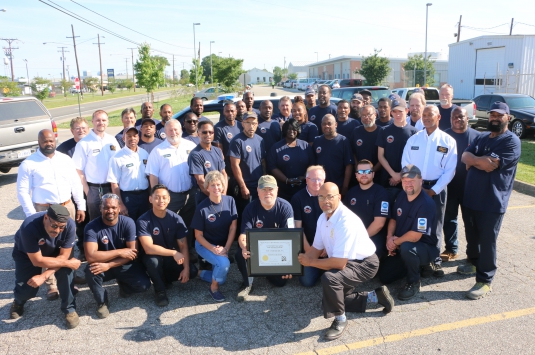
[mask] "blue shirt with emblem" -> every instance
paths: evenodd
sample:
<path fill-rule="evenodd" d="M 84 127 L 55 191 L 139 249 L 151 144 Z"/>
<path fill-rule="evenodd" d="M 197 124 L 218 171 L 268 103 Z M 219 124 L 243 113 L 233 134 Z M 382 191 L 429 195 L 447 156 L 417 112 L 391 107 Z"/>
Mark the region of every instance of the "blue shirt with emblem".
<path fill-rule="evenodd" d="M 138 146 L 142 148 L 148 152 L 150 154 L 153 149 L 157 146 L 163 142 L 164 141 L 160 139 L 155 137 L 153 141 L 149 143 L 145 142 L 140 138 L 138 144 Z"/>
<path fill-rule="evenodd" d="M 414 200 L 409 202 L 405 191 L 401 191 L 398 196 L 391 212 L 391 217 L 396 220 L 395 236 L 400 237 L 410 231 L 422 233 L 420 241 L 438 247 L 438 239 L 434 228 L 436 213 L 436 207 L 433 199 L 422 190 Z"/>
<path fill-rule="evenodd" d="M 261 204 L 259 199 L 254 200 L 246 206 L 243 212 L 240 233 L 245 234 L 246 229 L 265 228 L 286 228 L 293 227 L 293 211 L 290 203 L 283 199 L 277 197 L 274 205 L 270 210 L 266 210 Z M 288 219 L 292 219 L 290 226 L 288 223 Z"/>
<path fill-rule="evenodd" d="M 278 168 L 287 178 L 293 178 L 303 176 L 305 176 L 306 170 L 309 166 L 314 165 L 315 159 L 312 149 L 307 142 L 297 138 L 295 147 L 290 147 L 286 144 L 286 140 L 282 140 L 278 142 L 272 147 L 267 156 L 267 170 L 271 171 Z"/>
<path fill-rule="evenodd" d="M 347 121 L 342 121 L 336 120 L 337 124 L 337 128 L 336 129 L 337 133 L 342 135 L 349 139 L 354 129 L 361 125 L 359 121 L 355 119 L 348 117 Z"/>
<path fill-rule="evenodd" d="M 227 175 L 232 176 L 232 173 L 228 154 L 231 140 L 237 135 L 242 132 L 242 126 L 240 122 L 235 122 L 234 126 L 229 125 L 224 119 L 214 126 L 214 138 L 213 143 L 217 143 L 221 145 L 225 160 Z"/>
<path fill-rule="evenodd" d="M 462 153 L 466 150 L 467 147 L 471 146 L 480 133 L 474 129 L 468 128 L 466 132 L 462 133 L 456 133 L 450 128 L 443 131 L 455 139 L 456 143 L 457 151 L 457 163 L 455 175 L 448 185 L 448 194 L 455 194 L 462 197 L 464 194 L 464 190 L 466 179 L 467 174 L 466 165 L 461 161 L 462 157 Z"/>
<path fill-rule="evenodd" d="M 377 136 L 376 145 L 384 149 L 384 156 L 392 169 L 396 172 L 400 172 L 402 168 L 401 164 L 403 151 L 407 141 L 410 137 L 418 132 L 416 128 L 409 125 L 402 126 L 401 128 L 393 124 L 385 127 L 378 132 Z M 382 172 L 380 180 L 383 187 L 389 186 L 388 181 L 391 176 L 385 169 L 382 169 Z"/>
<path fill-rule="evenodd" d="M 382 128 L 377 126 L 375 130 L 371 132 L 366 131 L 365 126 L 359 126 L 354 129 L 351 135 L 350 140 L 351 147 L 356 160 L 355 163 L 363 159 L 366 159 L 370 161 L 375 165 L 378 163 L 378 151 L 376 143 L 377 139 L 377 135 Z"/>
<path fill-rule="evenodd" d="M 293 210 L 295 221 L 302 221 L 302 226 L 304 233 L 309 245 L 312 245 L 315 237 L 318 218 L 323 212 L 320 208 L 318 198 L 317 196 L 312 196 L 309 192 L 307 188 L 305 188 L 296 193 L 291 200 L 291 205 Z"/>
<path fill-rule="evenodd" d="M 252 137 L 248 137 L 242 132 L 233 138 L 233 139 L 230 143 L 229 152 L 228 156 L 240 159 L 239 165 L 242 175 L 243 180 L 248 188 L 256 188 L 258 184 L 258 180 L 263 174 L 262 160 L 265 159 L 265 148 L 263 140 L 260 136 L 256 134 Z"/>
<path fill-rule="evenodd" d="M 211 145 L 210 150 L 203 149 L 201 145 L 197 145 L 190 153 L 188 157 L 188 161 L 189 171 L 190 175 L 201 175 L 205 176 L 209 172 L 215 170 L 222 172 L 225 168 L 225 164 L 221 150 L 217 147 Z"/>
<path fill-rule="evenodd" d="M 101 251 L 115 250 L 120 249 L 127 248 L 126 242 L 131 242 L 136 240 L 136 233 L 135 222 L 127 216 L 120 215 L 117 222 L 114 226 L 109 226 L 104 223 L 101 216 L 94 219 L 86 225 L 84 235 L 84 243 L 93 242 L 98 244 L 98 250 Z"/>
<path fill-rule="evenodd" d="M 167 249 L 178 250 L 178 245 L 177 241 L 186 237 L 187 229 L 182 218 L 173 211 L 167 210 L 164 218 L 157 217 L 151 209 L 139 217 L 136 223 L 137 230 L 136 232 L 138 237 L 145 236 L 150 236 L 153 240 L 153 244 L 158 245 Z"/>
<path fill-rule="evenodd" d="M 381 217 L 390 218 L 390 206 L 388 194 L 385 188 L 377 184 L 373 184 L 370 188 L 363 190 L 359 184 L 349 190 L 347 194 L 344 197 L 343 203 L 354 213 L 361 219 L 365 227 L 368 228 L 373 222 L 375 217 Z M 376 235 L 386 235 L 388 223 L 385 223 L 384 228 Z"/>
<path fill-rule="evenodd" d="M 270 120 L 271 121 L 266 121 L 259 118 L 259 123 L 257 127 L 256 134 L 263 138 L 266 152 L 269 152 L 271 148 L 275 143 L 280 141 L 282 133 L 281 132 L 281 127 L 278 121 Z"/>
<path fill-rule="evenodd" d="M 315 155 L 317 165 L 322 165 L 326 173 L 326 182 L 335 182 L 341 191 L 345 175 L 346 166 L 354 163 L 352 151 L 348 139 L 342 135 L 338 135 L 332 139 L 326 139 L 324 135 L 319 136 L 315 138 L 313 148 Z"/>
<path fill-rule="evenodd" d="M 228 239 L 230 226 L 234 220 L 237 220 L 238 216 L 234 199 L 231 196 L 223 195 L 220 203 L 214 203 L 208 198 L 204 199 L 197 207 L 191 224 L 191 228 L 203 232 L 203 236 L 207 241 L 215 246 L 225 246 Z"/>
<path fill-rule="evenodd" d="M 308 116 L 309 122 L 313 123 L 314 124 L 318 127 L 319 132 L 321 132 L 321 122 L 323 118 L 326 114 L 332 114 L 335 118 L 337 115 L 337 107 L 333 104 L 331 103 L 330 105 L 324 108 L 323 108 L 318 105 L 312 108 L 308 111 Z"/>
<path fill-rule="evenodd" d="M 308 121 L 300 125 L 301 129 L 301 133 L 299 134 L 298 138 L 309 143 L 309 144 L 313 144 L 314 138 L 319 135 L 318 131 L 318 127 L 314 124 Z"/>

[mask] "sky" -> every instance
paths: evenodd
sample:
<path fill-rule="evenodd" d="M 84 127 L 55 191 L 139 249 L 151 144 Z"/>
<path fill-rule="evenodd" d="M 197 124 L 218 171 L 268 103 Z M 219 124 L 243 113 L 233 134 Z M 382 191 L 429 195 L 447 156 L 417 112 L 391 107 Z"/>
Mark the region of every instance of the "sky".
<path fill-rule="evenodd" d="M 155 54 L 167 57 L 171 64 L 173 53 L 175 57 L 175 70 L 190 69 L 194 53 L 193 23 L 200 23 L 195 29 L 195 47 L 200 46 L 201 58 L 210 55 L 210 40 L 212 53 L 242 59 L 244 70 L 255 68 L 271 70 L 276 66 L 309 63 L 345 55 L 371 55 L 375 49 L 382 49 L 381 55 L 405 59 L 410 52 L 423 52 L 425 47 L 426 13 L 426 2 L 410 0 L 401 1 L 323 0 L 292 1 L 276 0 L 204 0 L 200 1 L 168 0 L 135 1 L 113 0 L 0 0 L 0 23 L 0 38 L 19 39 L 13 43 L 13 60 L 15 77 L 26 77 L 26 62 L 30 77 L 59 78 L 62 71 L 61 46 L 66 47 L 65 64 L 69 67 L 68 75 L 75 76 L 76 65 L 71 36 L 71 23 L 75 31 L 80 71 L 90 71 L 95 77 L 100 70 L 97 34 L 101 36 L 102 63 L 103 71 L 114 69 L 116 74 L 128 71 L 131 76 L 131 49 L 143 42 L 149 43 Z M 534 3 L 519 0 L 499 1 L 434 0 L 428 8 L 428 52 L 444 52 L 447 59 L 448 45 L 456 41 L 457 24 L 462 14 L 461 40 L 487 35 L 508 34 L 512 17 L 515 23 L 512 34 L 535 34 Z M 47 5 L 48 4 L 74 14 L 100 27 L 96 28 Z M 2 74 L 10 77 L 10 68 L 4 65 Z M 171 75 L 173 67 L 167 67 L 166 72 Z M 111 31 L 122 39 L 103 31 Z M 5 48 L 8 42 L 0 41 Z M 134 50 L 134 62 L 138 51 Z"/>

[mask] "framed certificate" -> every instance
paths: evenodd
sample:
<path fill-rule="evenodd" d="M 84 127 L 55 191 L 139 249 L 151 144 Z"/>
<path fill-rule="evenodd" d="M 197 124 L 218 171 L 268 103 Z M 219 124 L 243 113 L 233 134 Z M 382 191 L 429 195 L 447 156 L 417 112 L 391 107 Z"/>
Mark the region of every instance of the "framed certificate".
<path fill-rule="evenodd" d="M 298 275 L 303 275 L 303 267 L 298 260 L 298 254 L 303 252 L 303 228 L 286 228 L 284 229 L 251 229 L 246 231 L 246 237 L 248 249 L 250 256 L 247 260 L 248 272 L 248 276 Z"/>

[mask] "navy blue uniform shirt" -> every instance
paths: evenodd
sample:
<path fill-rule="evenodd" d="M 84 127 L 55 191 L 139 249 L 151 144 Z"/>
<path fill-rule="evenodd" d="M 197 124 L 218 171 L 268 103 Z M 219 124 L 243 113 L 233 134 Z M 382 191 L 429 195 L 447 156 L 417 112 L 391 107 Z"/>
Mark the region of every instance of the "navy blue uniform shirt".
<path fill-rule="evenodd" d="M 293 178 L 306 175 L 306 170 L 309 166 L 314 165 L 315 159 L 312 149 L 307 142 L 297 139 L 295 147 L 290 147 L 286 144 L 286 140 L 282 140 L 278 142 L 272 147 L 267 156 L 267 170 L 270 172 L 277 167 L 287 178 Z"/>
<path fill-rule="evenodd" d="M 310 122 L 306 122 L 300 125 L 301 129 L 301 133 L 300 133 L 298 138 L 311 144 L 313 143 L 315 137 L 319 135 L 318 131 L 318 127 L 314 124 Z"/>
<path fill-rule="evenodd" d="M 412 231 L 423 234 L 419 241 L 435 246 L 439 243 L 434 227 L 436 215 L 436 207 L 433 199 L 422 190 L 419 194 L 413 201 L 409 202 L 405 191 L 400 191 L 390 215 L 396 220 L 395 236 L 400 237 L 409 231 Z"/>
<path fill-rule="evenodd" d="M 86 225 L 85 229 L 84 242 L 94 242 L 98 244 L 98 250 L 101 251 L 115 250 L 120 249 L 127 248 L 126 242 L 131 242 L 136 240 L 136 231 L 135 222 L 127 216 L 119 215 L 119 218 L 117 222 L 114 226 L 109 226 L 104 223 L 101 216 L 94 219 Z"/>
<path fill-rule="evenodd" d="M 141 138 L 140 139 L 137 145 L 145 150 L 150 154 L 153 149 L 157 146 L 163 142 L 163 140 L 156 138 L 150 143 L 143 142 Z"/>
<path fill-rule="evenodd" d="M 229 151 L 229 156 L 240 159 L 239 165 L 242 175 L 243 180 L 248 188 L 251 187 L 256 188 L 258 184 L 258 180 L 263 174 L 262 160 L 265 159 L 265 149 L 263 140 L 260 136 L 255 134 L 252 138 L 247 137 L 243 132 L 234 137 L 230 144 Z"/>
<path fill-rule="evenodd" d="M 302 227 L 308 243 L 312 246 L 316 232 L 317 222 L 319 217 L 323 212 L 320 208 L 318 198 L 319 197 L 310 195 L 309 190 L 305 188 L 296 193 L 291 199 L 291 203 L 295 220 L 302 222 Z"/>
<path fill-rule="evenodd" d="M 207 241 L 215 246 L 225 246 L 228 239 L 230 226 L 234 220 L 237 220 L 238 216 L 234 199 L 231 196 L 223 195 L 221 202 L 217 204 L 212 202 L 209 198 L 204 199 L 197 207 L 191 224 L 191 228 L 203 232 L 203 236 Z"/>
<path fill-rule="evenodd" d="M 259 123 L 257 127 L 256 134 L 262 137 L 264 141 L 264 144 L 266 152 L 269 152 L 272 146 L 277 142 L 281 140 L 281 128 L 279 122 L 273 120 L 265 121 L 259 118 Z"/>
<path fill-rule="evenodd" d="M 173 211 L 167 210 L 164 218 L 160 218 L 154 215 L 152 208 L 139 217 L 136 223 L 137 230 L 136 232 L 138 237 L 143 236 L 150 236 L 153 240 L 153 244 L 161 246 L 167 249 L 178 250 L 178 245 L 177 241 L 186 237 L 187 229 L 181 217 Z"/>
<path fill-rule="evenodd" d="M 437 106 L 439 110 L 441 117 L 438 124 L 439 124 L 439 128 L 444 131 L 447 129 L 451 128 L 451 114 L 453 110 L 457 107 L 459 107 L 457 105 L 453 104 L 451 108 L 445 109 L 441 107 L 441 105 Z"/>
<path fill-rule="evenodd" d="M 60 144 L 56 149 L 58 151 L 67 155 L 72 158 L 72 157 L 74 153 L 77 142 L 72 138 Z"/>
<path fill-rule="evenodd" d="M 197 145 L 200 143 L 200 137 L 196 136 L 193 136 L 184 131 L 182 134 L 182 138 L 190 141 Z"/>
<path fill-rule="evenodd" d="M 221 151 L 218 147 L 212 146 L 210 150 L 207 150 L 201 147 L 201 145 L 197 145 L 190 153 L 188 157 L 188 161 L 189 171 L 190 175 L 201 175 L 205 176 L 209 172 L 215 170 L 222 172 L 225 167 L 225 163 L 223 159 L 223 155 Z"/>
<path fill-rule="evenodd" d="M 451 128 L 447 128 L 444 132 L 448 134 L 454 138 L 456 142 L 457 152 L 457 163 L 455 175 L 448 185 L 448 194 L 453 193 L 458 194 L 462 197 L 464 194 L 464 188 L 466 180 L 467 171 L 466 166 L 461 160 L 462 154 L 468 146 L 472 145 L 474 141 L 480 134 L 479 132 L 469 127 L 466 132 L 462 133 L 458 133 L 454 132 Z"/>
<path fill-rule="evenodd" d="M 229 176 L 233 176 L 231 169 L 229 157 L 228 153 L 231 140 L 243 130 L 241 123 L 236 122 L 234 126 L 229 126 L 224 119 L 214 126 L 214 138 L 213 143 L 221 144 L 223 153 L 225 158 L 226 171 Z"/>
<path fill-rule="evenodd" d="M 400 172 L 402 168 L 401 163 L 404 148 L 408 139 L 413 135 L 419 131 L 416 128 L 406 124 L 404 127 L 399 127 L 393 124 L 383 128 L 378 132 L 377 137 L 376 146 L 384 148 L 384 156 L 392 169 L 396 172 Z M 383 172 L 380 180 L 383 186 L 387 186 L 390 175 L 385 169 L 382 169 Z"/>
<path fill-rule="evenodd" d="M 336 130 L 338 134 L 342 134 L 344 136 L 349 139 L 354 129 L 361 125 L 360 124 L 359 121 L 348 117 L 347 121 L 342 122 L 337 120 L 337 126 Z"/>
<path fill-rule="evenodd" d="M 394 124 L 392 123 L 394 122 L 393 118 L 386 122 L 382 122 L 379 118 L 377 118 L 375 124 L 376 122 L 376 125 L 383 128 Z"/>
<path fill-rule="evenodd" d="M 378 163 L 378 151 L 376 143 L 377 139 L 377 135 L 382 128 L 377 126 L 375 130 L 371 132 L 366 131 L 364 126 L 359 126 L 354 129 L 350 138 L 350 141 L 353 153 L 356 159 L 355 163 L 363 159 L 366 159 L 370 161 L 375 165 Z"/>
<path fill-rule="evenodd" d="M 326 114 L 332 114 L 335 118 L 337 115 L 337 107 L 333 104 L 331 103 L 330 105 L 324 108 L 320 107 L 319 105 L 315 106 L 308 111 L 308 115 L 309 121 L 310 122 L 314 124 L 318 127 L 320 133 L 322 133 L 321 128 L 321 122 L 323 118 Z"/>
<path fill-rule="evenodd" d="M 390 218 L 390 207 L 388 194 L 385 188 L 377 184 L 374 184 L 366 190 L 362 190 L 359 184 L 349 190 L 344 198 L 343 203 L 354 213 L 361 219 L 365 227 L 368 228 L 374 220 L 375 217 L 381 217 Z M 388 222 L 386 222 L 385 227 L 380 233 L 386 233 L 386 229 Z"/>
<path fill-rule="evenodd" d="M 353 156 L 349 141 L 347 138 L 342 135 L 338 135 L 329 141 L 322 135 L 315 138 L 313 147 L 315 154 L 317 165 L 322 165 L 326 173 L 326 178 L 325 182 L 333 182 L 338 185 L 338 186 L 341 191 L 344 180 L 346 165 L 353 164 Z"/>
<path fill-rule="evenodd" d="M 293 211 L 290 203 L 283 199 L 277 197 L 275 204 L 270 210 L 265 210 L 259 199 L 254 200 L 245 207 L 242 218 L 240 233 L 245 234 L 246 229 L 263 228 L 289 228 L 288 220 L 291 219 L 290 227 L 291 225 L 293 228 Z"/>

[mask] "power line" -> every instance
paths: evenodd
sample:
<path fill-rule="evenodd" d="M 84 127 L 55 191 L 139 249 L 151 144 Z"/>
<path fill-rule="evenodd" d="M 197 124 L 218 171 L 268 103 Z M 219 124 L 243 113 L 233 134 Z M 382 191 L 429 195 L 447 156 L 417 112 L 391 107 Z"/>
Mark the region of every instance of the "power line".
<path fill-rule="evenodd" d="M 193 49 L 189 47 L 178 46 L 164 41 L 162 41 L 157 39 L 149 36 L 143 33 L 137 31 L 133 29 L 119 23 L 115 21 L 88 8 L 87 7 L 80 4 L 73 0 L 70 1 L 72 2 L 81 7 L 82 7 L 87 10 L 96 14 L 97 15 L 102 17 L 116 24 L 134 32 L 142 35 L 146 37 L 157 41 L 168 45 L 180 48 L 189 49 Z"/>
<path fill-rule="evenodd" d="M 468 26 L 461 26 L 463 27 L 472 28 L 470 29 L 479 30 L 487 30 L 492 29 L 506 25 L 509 25 L 509 23 L 506 23 L 498 25 L 492 27 L 484 28 L 479 28 Z"/>

